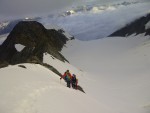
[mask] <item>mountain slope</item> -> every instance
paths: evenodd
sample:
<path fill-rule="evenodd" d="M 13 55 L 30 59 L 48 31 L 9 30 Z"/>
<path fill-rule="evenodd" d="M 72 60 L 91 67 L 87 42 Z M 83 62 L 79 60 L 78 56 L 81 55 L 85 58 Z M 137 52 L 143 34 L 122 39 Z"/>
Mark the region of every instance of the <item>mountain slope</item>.
<path fill-rule="evenodd" d="M 148 90 L 150 86 L 149 79 L 150 56 L 149 52 L 150 46 L 150 42 L 147 37 L 140 35 L 139 36 L 127 38 L 116 37 L 84 42 L 76 40 L 69 41 L 63 49 L 62 53 L 70 60 L 70 62 L 78 67 L 78 69 L 66 62 L 61 61 L 49 54 L 45 53 L 43 58 L 43 62 L 49 64 L 58 69 L 61 74 L 63 74 L 65 70 L 69 69 L 72 74 L 76 74 L 79 80 L 79 84 L 82 85 L 86 93 L 86 94 L 80 92 L 72 89 L 67 88 L 65 82 L 60 80 L 58 76 L 46 68 L 42 67 L 41 65 L 35 64 L 21 64 L 0 69 L 0 85 L 0 100 L 1 98 L 0 108 L 2 112 L 17 113 L 24 112 L 29 113 L 33 112 L 38 113 L 44 112 L 45 113 L 53 112 L 54 113 L 70 113 L 70 111 L 73 113 L 81 113 L 85 112 L 90 113 L 118 113 L 122 112 L 133 113 L 149 113 L 150 109 L 149 104 L 150 100 L 149 99 L 150 92 Z M 67 111 L 66 109 L 66 105 L 68 105 Z M 24 66 L 26 68 L 21 68 Z M 18 66 L 22 65 L 22 67 Z"/>
<path fill-rule="evenodd" d="M 70 63 L 74 65 L 80 69 L 85 71 L 82 76 L 86 77 L 84 80 L 80 81 L 83 88 L 84 88 L 85 92 L 89 94 L 97 100 L 102 103 L 109 108 L 112 112 L 119 113 L 123 112 L 128 113 L 150 113 L 150 107 L 148 107 L 150 101 L 149 97 L 150 93 L 149 89 L 150 85 L 149 78 L 150 80 L 149 72 L 150 74 L 150 45 L 149 36 L 145 37 L 144 34 L 139 34 L 141 35 L 126 37 L 128 38 L 122 37 L 110 37 L 97 40 L 89 41 L 86 42 L 77 40 L 69 42 L 66 47 L 64 47 L 62 52 L 65 56 L 70 62 Z"/>
<path fill-rule="evenodd" d="M 135 33 L 137 35 L 143 33 L 145 33 L 145 35 L 150 35 L 150 27 L 146 27 L 147 23 L 150 22 L 150 14 L 147 15 L 138 19 L 133 22 L 132 22 L 126 26 L 119 30 L 111 34 L 110 36 L 124 36 L 122 37 L 127 36 L 128 36 Z"/>

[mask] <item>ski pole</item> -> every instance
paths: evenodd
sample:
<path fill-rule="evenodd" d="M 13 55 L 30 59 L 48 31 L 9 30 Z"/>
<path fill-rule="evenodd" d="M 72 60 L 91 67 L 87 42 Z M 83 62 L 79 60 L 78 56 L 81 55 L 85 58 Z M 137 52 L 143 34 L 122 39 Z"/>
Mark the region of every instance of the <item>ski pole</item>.
<path fill-rule="evenodd" d="M 60 85 L 61 83 L 61 77 L 60 79 Z"/>

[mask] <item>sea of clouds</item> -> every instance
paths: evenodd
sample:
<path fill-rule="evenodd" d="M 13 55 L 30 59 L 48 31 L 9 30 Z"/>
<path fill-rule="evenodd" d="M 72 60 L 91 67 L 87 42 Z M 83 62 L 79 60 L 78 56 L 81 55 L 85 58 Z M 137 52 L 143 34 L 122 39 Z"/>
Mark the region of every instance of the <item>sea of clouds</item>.
<path fill-rule="evenodd" d="M 135 2 L 127 5 L 118 4 L 120 5 L 118 5 L 113 3 L 111 4 L 104 5 L 98 4 L 100 5 L 93 6 L 93 9 L 89 11 L 85 11 L 75 12 L 74 14 L 67 16 L 58 16 L 48 17 L 42 18 L 41 22 L 46 25 L 49 24 L 54 24 L 59 26 L 63 28 L 71 34 L 77 38 L 81 40 L 90 40 L 102 38 L 106 37 L 117 30 L 125 26 L 136 19 L 149 13 L 150 13 L 150 2 Z M 99 9 L 96 8 L 98 7 Z"/>

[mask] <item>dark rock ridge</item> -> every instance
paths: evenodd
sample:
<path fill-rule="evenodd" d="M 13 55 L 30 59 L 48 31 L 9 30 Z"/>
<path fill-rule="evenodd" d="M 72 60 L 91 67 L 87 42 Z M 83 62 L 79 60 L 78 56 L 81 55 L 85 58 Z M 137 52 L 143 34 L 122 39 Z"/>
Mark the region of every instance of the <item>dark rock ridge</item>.
<path fill-rule="evenodd" d="M 0 47 L 0 66 L 3 67 L 6 65 L 10 64 L 27 63 L 43 63 L 43 53 L 48 53 L 52 55 L 62 61 L 67 61 L 60 52 L 63 46 L 66 42 L 68 39 L 65 35 L 53 29 L 47 30 L 43 25 L 38 22 L 34 21 L 21 21 L 16 25 L 7 38 L 4 42 Z M 15 46 L 16 44 L 20 44 L 24 46 L 25 46 L 22 51 L 18 51 Z"/>
<path fill-rule="evenodd" d="M 148 29 L 145 28 L 145 26 L 150 20 L 150 14 L 146 14 L 148 15 L 142 17 L 138 19 L 133 22 L 132 22 L 126 26 L 119 30 L 111 34 L 110 36 L 122 36 L 123 37 L 128 36 L 135 33 L 137 35 L 143 33 L 145 33 L 145 35 L 150 35 L 150 28 Z"/>

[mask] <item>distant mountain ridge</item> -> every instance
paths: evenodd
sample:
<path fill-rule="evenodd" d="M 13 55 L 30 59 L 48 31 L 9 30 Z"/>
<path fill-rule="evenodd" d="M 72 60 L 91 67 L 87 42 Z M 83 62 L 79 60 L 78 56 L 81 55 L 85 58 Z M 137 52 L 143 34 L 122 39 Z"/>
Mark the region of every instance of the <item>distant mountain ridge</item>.
<path fill-rule="evenodd" d="M 2 24 L 7 22 L 2 22 L 1 24 L 0 31 L 0 35 L 6 34 L 11 32 L 14 27 L 20 20 L 15 20 L 13 21 L 8 22 L 8 24 L 4 25 Z"/>
<path fill-rule="evenodd" d="M 44 53 L 48 53 L 60 60 L 63 61 L 67 61 L 60 52 L 62 48 L 68 39 L 62 32 L 52 29 L 49 30 L 44 27 L 41 23 L 34 21 L 22 21 L 17 24 L 0 47 L 0 62 L 1 66 L 0 67 L 2 67 L 6 65 L 10 64 L 27 63 L 25 62 L 32 63 L 43 63 L 43 55 Z M 18 45 L 25 47 L 20 51 L 18 51 L 16 47 Z"/>
<path fill-rule="evenodd" d="M 27 20 L 37 21 L 42 18 L 38 17 L 34 17 L 36 18 L 32 18 L 18 19 L 10 21 L 8 21 L 0 22 L 0 35 L 6 34 L 11 32 L 16 25 L 17 24 L 21 21 L 29 21 Z"/>
<path fill-rule="evenodd" d="M 122 28 L 119 30 L 118 30 L 110 35 L 111 36 L 122 36 L 123 37 L 131 35 L 135 33 L 137 35 L 143 33 L 145 33 L 145 35 L 150 35 L 150 31 L 150 25 L 148 25 L 146 25 L 150 23 L 150 14 L 147 14 L 147 15 L 140 18 L 130 23 L 126 26 Z M 149 26 L 148 28 L 147 26 L 148 26 Z"/>

